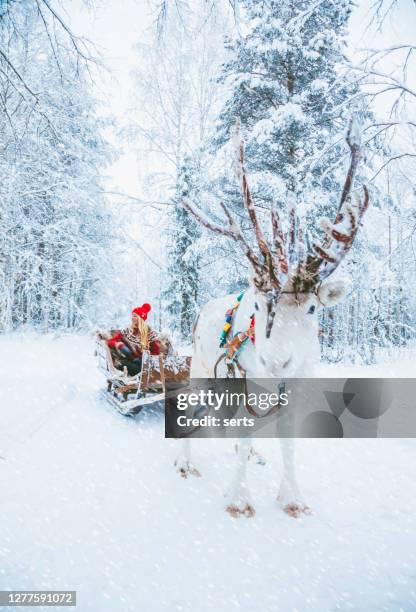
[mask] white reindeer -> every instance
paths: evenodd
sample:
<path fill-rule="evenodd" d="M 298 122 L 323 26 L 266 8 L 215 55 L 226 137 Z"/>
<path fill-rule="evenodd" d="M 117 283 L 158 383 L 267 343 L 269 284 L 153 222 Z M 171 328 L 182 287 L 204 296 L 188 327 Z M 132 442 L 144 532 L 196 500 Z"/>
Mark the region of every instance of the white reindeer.
<path fill-rule="evenodd" d="M 351 201 L 350 192 L 360 153 L 360 138 L 357 126 L 351 121 L 346 138 L 351 152 L 351 160 L 334 225 L 326 219 L 320 221 L 326 235 L 323 245 L 313 245 L 313 252 L 305 254 L 290 267 L 286 253 L 285 240 L 276 210 L 271 211 L 272 239 L 270 247 L 261 228 L 253 203 L 244 166 L 244 143 L 239 137 L 237 145 L 238 176 L 241 182 L 244 203 L 252 224 L 260 254 L 256 254 L 246 240 L 239 226 L 226 207 L 221 204 L 229 224 L 227 229 L 212 222 L 188 201 L 184 201 L 185 208 L 195 216 L 202 225 L 212 231 L 229 237 L 240 247 L 250 263 L 253 271 L 250 287 L 245 293 L 236 312 L 232 331 L 243 331 L 247 329 L 250 315 L 255 314 L 255 344 L 248 342 L 238 357 L 238 371 L 249 378 L 269 378 L 312 377 L 313 367 L 320 359 L 318 335 L 318 308 L 335 305 L 347 293 L 348 285 L 345 281 L 327 279 L 335 270 L 351 247 L 358 230 L 362 217 L 368 206 L 368 193 L 365 186 L 363 203 L 358 197 Z M 200 313 L 194 330 L 191 378 L 215 378 L 214 367 L 224 350 L 219 347 L 219 338 L 224 322 L 225 311 L 235 302 L 235 294 L 208 302 Z M 281 444 L 284 472 L 277 501 L 288 514 L 295 517 L 309 511 L 301 497 L 295 476 L 293 439 L 289 438 L 294 420 L 289 408 L 281 408 L 278 422 L 281 429 Z M 247 462 L 251 449 L 250 440 L 241 439 L 238 446 L 238 464 L 226 510 L 233 516 L 252 516 L 254 512 L 246 481 Z M 200 475 L 191 459 L 189 439 L 185 439 L 183 449 L 176 463 L 177 469 L 184 478 L 189 474 Z"/>

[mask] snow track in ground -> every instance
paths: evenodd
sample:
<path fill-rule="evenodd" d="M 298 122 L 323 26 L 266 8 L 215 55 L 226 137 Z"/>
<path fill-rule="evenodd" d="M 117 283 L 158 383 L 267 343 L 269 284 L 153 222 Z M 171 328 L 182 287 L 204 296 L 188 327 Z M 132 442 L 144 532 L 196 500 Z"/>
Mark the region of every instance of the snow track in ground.
<path fill-rule="evenodd" d="M 259 440 L 256 446 L 267 456 L 267 466 L 250 465 L 249 482 L 257 513 L 254 519 L 232 520 L 224 511 L 224 490 L 233 476 L 234 456 L 229 443 L 218 440 L 194 442 L 195 460 L 204 477 L 182 480 L 172 470 L 179 443 L 163 439 L 163 411 L 146 408 L 135 420 L 122 417 L 97 398 L 103 380 L 95 368 L 92 338 L 76 336 L 46 337 L 18 335 L 0 338 L 0 456 L 0 554 L 0 589 L 77 589 L 79 612 L 166 612 L 298 611 L 406 611 L 416 610 L 416 486 L 415 481 L 416 443 L 411 440 L 307 440 L 297 443 L 299 481 L 314 515 L 297 521 L 280 512 L 275 502 L 281 471 L 278 442 Z"/>

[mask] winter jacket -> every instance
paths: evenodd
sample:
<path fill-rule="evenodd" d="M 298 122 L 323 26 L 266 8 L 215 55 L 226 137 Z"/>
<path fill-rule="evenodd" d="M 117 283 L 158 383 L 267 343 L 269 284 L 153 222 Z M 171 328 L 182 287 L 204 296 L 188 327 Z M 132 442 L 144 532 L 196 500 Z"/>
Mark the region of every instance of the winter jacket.
<path fill-rule="evenodd" d="M 127 329 L 116 332 L 107 342 L 108 346 L 112 349 L 117 349 L 125 354 L 125 349 L 129 350 L 132 359 L 142 356 L 143 349 L 142 347 L 140 335 L 134 335 L 128 327 Z M 149 330 L 149 350 L 152 355 L 160 355 L 160 345 L 156 334 L 153 330 Z"/>

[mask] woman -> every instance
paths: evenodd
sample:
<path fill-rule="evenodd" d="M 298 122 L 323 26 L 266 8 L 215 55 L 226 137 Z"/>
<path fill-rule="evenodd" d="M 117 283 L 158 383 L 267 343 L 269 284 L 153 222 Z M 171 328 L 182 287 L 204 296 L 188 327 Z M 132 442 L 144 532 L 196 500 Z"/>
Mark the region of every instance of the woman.
<path fill-rule="evenodd" d="M 143 350 L 149 350 L 152 355 L 160 355 L 160 346 L 155 332 L 150 328 L 146 322 L 147 316 L 151 309 L 151 305 L 146 303 L 132 311 L 132 321 L 130 326 L 124 330 L 119 331 L 111 338 L 107 342 L 108 346 L 118 353 L 120 364 L 126 367 L 129 375 L 133 376 L 137 374 L 141 371 L 142 359 Z"/>

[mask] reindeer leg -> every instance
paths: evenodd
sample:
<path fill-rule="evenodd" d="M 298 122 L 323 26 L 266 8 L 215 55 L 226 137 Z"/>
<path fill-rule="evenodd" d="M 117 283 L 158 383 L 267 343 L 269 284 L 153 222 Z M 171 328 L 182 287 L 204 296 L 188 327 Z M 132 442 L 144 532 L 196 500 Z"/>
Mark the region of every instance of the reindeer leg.
<path fill-rule="evenodd" d="M 283 463 L 283 476 L 278 495 L 277 500 L 282 509 L 290 516 L 296 518 L 303 514 L 310 514 L 310 510 L 303 500 L 297 482 L 295 468 L 295 447 L 294 438 L 290 437 L 294 431 L 294 416 L 289 409 L 286 413 L 282 413 L 278 421 L 281 435 L 280 441 Z"/>
<path fill-rule="evenodd" d="M 249 458 L 253 458 L 256 464 L 263 466 L 267 464 L 265 457 L 258 451 L 253 447 L 255 446 L 251 446 L 249 456 Z M 235 453 L 239 454 L 238 453 L 239 445 L 237 442 L 234 447 Z"/>
<path fill-rule="evenodd" d="M 196 469 L 191 460 L 191 444 L 189 438 L 184 438 L 182 444 L 182 450 L 177 458 L 174 463 L 176 470 L 182 478 L 186 478 L 190 475 L 200 477 L 201 473 Z"/>
<path fill-rule="evenodd" d="M 264 456 L 257 450 L 252 445 L 250 453 L 251 455 L 254 459 L 256 463 L 257 464 L 262 466 L 266 465 L 266 460 Z"/>
<path fill-rule="evenodd" d="M 240 439 L 237 450 L 237 466 L 233 482 L 228 495 L 230 500 L 225 510 L 234 518 L 242 516 L 250 517 L 254 516 L 255 512 L 254 508 L 251 502 L 247 484 L 247 463 L 250 455 L 251 447 L 251 443 L 250 439 Z"/>

